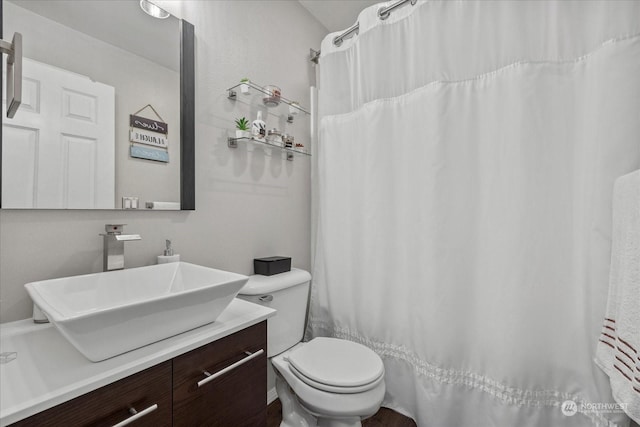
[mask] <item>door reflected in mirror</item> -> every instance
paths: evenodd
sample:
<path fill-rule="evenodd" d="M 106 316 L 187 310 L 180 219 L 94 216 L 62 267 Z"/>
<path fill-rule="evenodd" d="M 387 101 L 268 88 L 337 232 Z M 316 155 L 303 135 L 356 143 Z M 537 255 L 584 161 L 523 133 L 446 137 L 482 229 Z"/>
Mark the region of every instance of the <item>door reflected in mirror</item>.
<path fill-rule="evenodd" d="M 180 154 L 180 21 L 171 15 L 168 19 L 156 19 L 143 12 L 137 0 L 96 0 L 88 1 L 66 0 L 4 0 L 3 5 L 4 34 L 23 33 L 23 103 L 13 119 L 2 118 L 2 208 L 37 209 L 122 209 L 124 199 L 128 208 L 144 209 L 149 201 L 169 209 L 180 209 Z M 132 126 L 131 115 L 166 124 L 167 129 L 137 129 Z"/>

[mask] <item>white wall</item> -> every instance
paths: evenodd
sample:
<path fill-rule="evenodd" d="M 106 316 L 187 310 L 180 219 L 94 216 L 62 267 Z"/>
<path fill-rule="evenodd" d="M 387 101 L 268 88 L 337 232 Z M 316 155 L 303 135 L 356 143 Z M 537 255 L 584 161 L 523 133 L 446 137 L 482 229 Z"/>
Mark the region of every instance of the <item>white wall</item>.
<path fill-rule="evenodd" d="M 180 253 L 183 260 L 246 274 L 253 273 L 252 260 L 255 256 L 288 255 L 293 257 L 293 266 L 306 269 L 310 268 L 310 163 L 308 158 L 296 158 L 292 163 L 262 150 L 228 149 L 226 143 L 227 132 L 233 129 L 233 119 L 242 115 L 253 119 L 258 107 L 243 100 L 233 103 L 226 98 L 226 89 L 245 76 L 261 84 L 278 84 L 286 96 L 309 105 L 309 86 L 314 84 L 315 71 L 308 59 L 309 47 L 317 48 L 326 31 L 297 1 L 208 1 L 174 2 L 171 11 L 194 24 L 196 32 L 196 212 L 68 211 L 0 211 L 0 323 L 30 317 L 32 305 L 22 285 L 31 281 L 102 271 L 102 241 L 98 234 L 103 232 L 105 223 L 127 223 L 126 231 L 142 234 L 143 241 L 126 243 L 126 267 L 133 267 L 154 264 L 155 256 L 162 253 L 165 238 L 172 239 L 176 253 Z M 300 140 L 305 139 L 308 126 L 298 121 L 289 130 Z M 266 124 L 281 128 L 281 120 L 270 115 Z"/>

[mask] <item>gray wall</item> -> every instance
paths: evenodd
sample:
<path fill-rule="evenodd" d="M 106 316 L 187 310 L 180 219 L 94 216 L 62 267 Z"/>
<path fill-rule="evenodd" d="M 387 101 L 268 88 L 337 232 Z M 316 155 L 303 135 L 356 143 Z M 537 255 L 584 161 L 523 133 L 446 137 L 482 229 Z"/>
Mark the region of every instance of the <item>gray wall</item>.
<path fill-rule="evenodd" d="M 243 147 L 233 150 L 226 147 L 226 134 L 234 129 L 233 119 L 243 115 L 252 120 L 260 106 L 259 99 L 241 99 L 234 103 L 226 98 L 226 89 L 245 76 L 260 84 L 278 84 L 288 97 L 309 105 L 309 86 L 314 84 L 315 71 L 308 59 L 309 47 L 317 48 L 326 31 L 297 1 L 189 1 L 169 3 L 168 9 L 196 26 L 196 212 L 49 211 L 0 211 L 0 323 L 31 317 L 31 303 L 22 285 L 31 281 L 102 271 L 102 240 L 98 235 L 106 223 L 127 223 L 126 231 L 142 234 L 143 241 L 126 243 L 126 267 L 133 267 L 154 264 L 156 255 L 162 254 L 165 238 L 173 239 L 175 251 L 186 261 L 246 274 L 252 274 L 252 258 L 278 254 L 292 256 L 294 267 L 310 268 L 310 162 L 308 158 L 297 158 L 290 163 L 277 153 Z M 300 140 L 308 140 L 308 124 L 299 115 L 295 124 L 286 129 Z M 269 113 L 266 121 L 269 127 L 283 128 L 284 119 Z"/>

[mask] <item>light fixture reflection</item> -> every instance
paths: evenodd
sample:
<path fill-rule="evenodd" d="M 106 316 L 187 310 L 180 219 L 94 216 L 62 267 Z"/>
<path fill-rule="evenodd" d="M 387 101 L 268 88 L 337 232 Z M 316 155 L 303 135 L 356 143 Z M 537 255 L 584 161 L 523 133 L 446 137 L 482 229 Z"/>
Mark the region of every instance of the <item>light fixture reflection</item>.
<path fill-rule="evenodd" d="M 156 5 L 152 3 L 148 0 L 140 0 L 140 6 L 143 11 L 149 15 L 155 18 L 162 19 L 168 18 L 170 16 L 169 12 L 168 12 Z"/>

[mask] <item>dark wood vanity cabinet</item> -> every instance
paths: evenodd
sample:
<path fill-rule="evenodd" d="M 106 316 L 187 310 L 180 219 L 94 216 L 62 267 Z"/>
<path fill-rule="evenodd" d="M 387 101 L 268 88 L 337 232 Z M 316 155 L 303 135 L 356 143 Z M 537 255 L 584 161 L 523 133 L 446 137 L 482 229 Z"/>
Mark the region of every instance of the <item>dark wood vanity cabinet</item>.
<path fill-rule="evenodd" d="M 114 426 L 137 413 L 141 414 L 128 425 L 137 427 L 196 426 L 217 427 L 253 427 L 266 426 L 267 346 L 266 320 L 245 329 L 118 381 L 15 423 L 10 427 L 85 427 Z"/>
<path fill-rule="evenodd" d="M 14 427 L 35 427 L 88 426 L 96 427 L 113 426 L 135 415 L 131 409 L 141 413 L 145 410 L 149 411 L 129 424 L 142 427 L 158 427 L 171 426 L 172 402 L 172 361 L 167 361 L 148 369 L 44 411 L 11 425 Z M 156 405 L 155 409 L 148 410 Z"/>
<path fill-rule="evenodd" d="M 262 322 L 223 339 L 197 349 L 173 359 L 173 425 L 183 427 L 205 426 L 210 427 L 249 427 L 266 425 L 267 362 L 266 357 L 266 322 Z M 203 384 L 208 377 L 205 371 L 213 376 L 226 369 L 224 373 Z"/>

